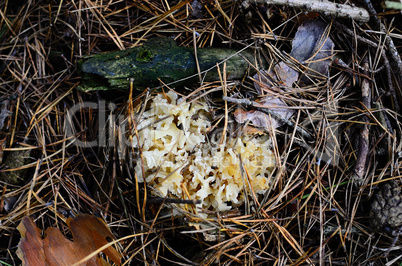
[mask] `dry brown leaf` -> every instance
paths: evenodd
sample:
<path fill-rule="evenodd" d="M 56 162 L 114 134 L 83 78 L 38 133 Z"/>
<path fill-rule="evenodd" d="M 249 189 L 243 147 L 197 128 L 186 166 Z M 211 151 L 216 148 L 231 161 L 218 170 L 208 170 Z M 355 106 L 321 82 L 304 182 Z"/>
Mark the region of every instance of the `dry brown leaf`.
<path fill-rule="evenodd" d="M 298 71 L 293 69 L 283 62 L 279 62 L 276 66 L 267 73 L 262 70 L 258 73 L 253 76 L 255 89 L 261 94 L 262 93 L 261 88 L 269 88 L 276 87 L 274 83 L 280 84 L 282 88 L 292 88 L 292 84 L 298 80 L 299 75 Z"/>
<path fill-rule="evenodd" d="M 248 111 L 244 111 L 238 108 L 234 113 L 235 121 L 241 124 L 248 120 L 250 121 L 252 125 L 265 128 L 268 130 L 271 130 L 283 125 L 281 121 L 273 117 L 270 118 L 266 113 L 260 111 L 254 110 Z M 282 99 L 271 97 L 266 97 L 258 103 L 265 106 L 273 113 L 277 116 L 283 118 L 281 119 L 287 120 L 294 114 L 294 110 L 286 108 L 286 103 Z M 254 129 L 247 128 L 248 132 L 253 133 L 259 133 L 259 131 L 254 132 Z"/>
<path fill-rule="evenodd" d="M 104 222 L 98 218 L 87 214 L 83 214 L 71 219 L 67 219 L 67 223 L 72 233 L 74 242 L 66 239 L 59 229 L 52 227 L 47 228 L 45 232 L 45 238 L 42 239 L 40 230 L 34 223 L 32 218 L 28 217 L 24 217 L 17 228 L 22 236 L 19 245 L 17 252 L 18 257 L 22 260 L 24 265 L 73 265 L 93 252 L 98 249 L 109 243 L 109 240 L 115 239 Z M 105 254 L 117 265 L 121 265 L 121 255 L 113 247 L 109 247 L 101 251 Z M 104 260 L 96 255 L 80 265 L 110 265 Z"/>

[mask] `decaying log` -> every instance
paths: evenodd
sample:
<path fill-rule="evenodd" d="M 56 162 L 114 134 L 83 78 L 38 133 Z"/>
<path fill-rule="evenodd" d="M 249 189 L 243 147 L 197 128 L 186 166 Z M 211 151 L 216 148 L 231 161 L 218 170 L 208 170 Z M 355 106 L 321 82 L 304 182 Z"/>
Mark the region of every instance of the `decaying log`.
<path fill-rule="evenodd" d="M 141 88 L 154 87 L 160 85 L 161 81 L 166 84 L 171 83 L 173 87 L 179 85 L 188 85 L 192 83 L 199 82 L 199 73 L 204 81 L 214 81 L 219 80 L 219 76 L 216 70 L 216 65 L 226 61 L 227 80 L 241 79 L 247 74 L 251 75 L 256 72 L 251 65 L 256 63 L 253 49 L 240 50 L 220 48 L 197 48 L 197 61 L 194 48 L 182 47 L 178 46 L 173 39 L 165 38 L 156 38 L 148 41 L 145 44 L 124 50 L 105 53 L 89 56 L 82 59 L 78 62 L 78 70 L 82 77 L 82 83 L 80 89 L 85 91 L 96 90 L 123 89 L 129 89 L 131 79 L 135 88 Z"/>

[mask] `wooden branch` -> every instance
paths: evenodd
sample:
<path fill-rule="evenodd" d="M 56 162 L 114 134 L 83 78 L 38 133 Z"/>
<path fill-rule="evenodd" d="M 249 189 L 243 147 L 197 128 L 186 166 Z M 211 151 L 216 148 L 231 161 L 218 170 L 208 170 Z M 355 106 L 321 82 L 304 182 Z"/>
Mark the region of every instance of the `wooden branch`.
<path fill-rule="evenodd" d="M 354 175 L 353 179 L 355 183 L 359 186 L 364 185 L 364 178 L 366 174 L 367 170 L 366 168 L 368 155 L 369 155 L 369 120 L 367 116 L 363 116 L 362 121 L 365 123 L 360 133 L 359 147 L 357 159 L 356 164 L 354 168 Z M 363 78 L 361 87 L 362 95 L 362 104 L 364 109 L 367 110 L 371 109 L 371 95 L 370 82 L 367 78 Z M 367 70 L 369 66 L 367 62 L 364 62 L 363 67 Z M 368 71 L 365 71 L 365 74 L 368 75 Z"/>
<path fill-rule="evenodd" d="M 246 2 L 253 3 L 283 5 L 304 9 L 308 11 L 312 11 L 325 14 L 323 15 L 331 15 L 336 17 L 347 18 L 353 19 L 360 22 L 368 22 L 370 18 L 368 11 L 366 9 L 352 6 L 348 5 L 333 3 L 328 1 L 310 0 L 246 0 Z"/>

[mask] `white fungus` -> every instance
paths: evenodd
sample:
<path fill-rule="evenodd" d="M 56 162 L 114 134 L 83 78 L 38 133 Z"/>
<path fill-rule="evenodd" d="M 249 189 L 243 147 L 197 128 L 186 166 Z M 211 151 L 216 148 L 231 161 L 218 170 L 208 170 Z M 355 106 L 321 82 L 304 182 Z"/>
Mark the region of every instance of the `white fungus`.
<path fill-rule="evenodd" d="M 223 144 L 219 146 L 220 136 L 217 141 L 211 136 L 206 134 L 211 125 L 207 117 L 209 112 L 208 106 L 204 101 L 198 100 L 190 103 L 178 98 L 177 94 L 172 91 L 166 94 L 159 94 L 154 97 L 138 123 L 137 127 L 142 156 L 136 159 L 135 171 L 141 183 L 145 177 L 146 182 L 163 196 L 170 194 L 181 199 L 201 200 L 197 207 L 218 211 L 225 211 L 242 204 L 245 199 L 244 189 L 251 193 L 251 187 L 255 193 L 261 194 L 268 189 L 271 183 L 270 174 L 275 164 L 275 157 L 270 147 L 271 142 L 268 136 L 245 136 L 241 138 L 225 140 Z M 241 171 L 241 162 L 243 166 Z"/>

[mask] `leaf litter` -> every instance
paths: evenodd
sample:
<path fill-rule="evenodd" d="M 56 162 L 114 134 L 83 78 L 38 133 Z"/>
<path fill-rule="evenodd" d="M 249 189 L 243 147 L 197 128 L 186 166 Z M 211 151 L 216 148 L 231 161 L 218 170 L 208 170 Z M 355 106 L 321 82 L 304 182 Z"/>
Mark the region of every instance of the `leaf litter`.
<path fill-rule="evenodd" d="M 311 79 L 306 77 L 313 76 L 312 73 L 319 74 L 325 77 L 328 76 L 333 54 L 334 44 L 330 37 L 326 36 L 327 28 L 323 22 L 318 20 L 308 20 L 299 26 L 295 36 L 292 42 L 292 48 L 290 55 L 299 62 L 308 68 L 306 73 L 300 73 L 292 68 L 282 61 L 278 63 L 270 71 L 261 70 L 253 76 L 254 83 L 254 87 L 260 95 L 264 95 L 264 91 L 286 92 L 291 90 L 294 83 L 301 77 L 301 81 L 305 84 L 310 84 Z M 242 124 L 249 120 L 255 126 L 264 128 L 269 131 L 281 126 L 285 123 L 263 112 L 256 110 L 246 112 L 238 108 L 234 114 L 236 122 Z M 280 98 L 269 96 L 262 96 L 260 101 L 261 107 L 270 109 L 272 113 L 284 120 L 289 120 L 296 111 L 285 107 L 289 106 Z"/>

